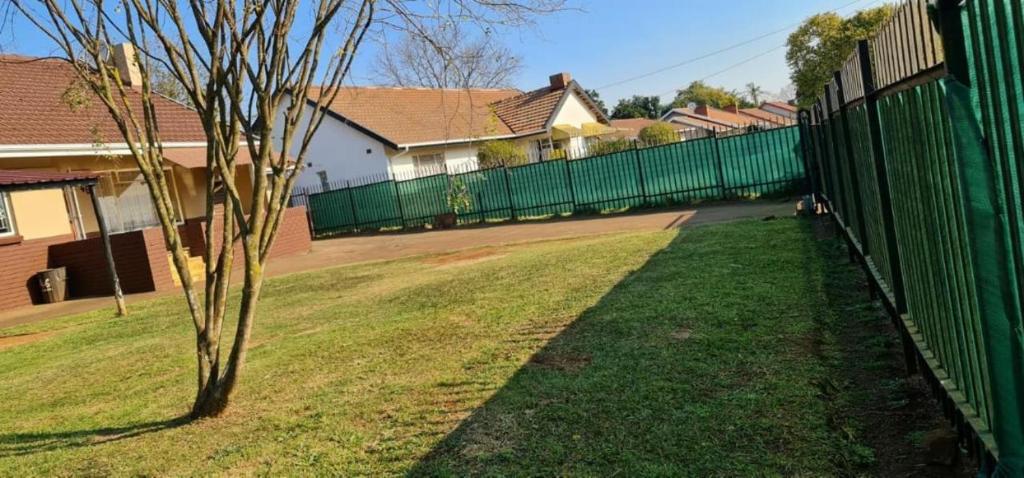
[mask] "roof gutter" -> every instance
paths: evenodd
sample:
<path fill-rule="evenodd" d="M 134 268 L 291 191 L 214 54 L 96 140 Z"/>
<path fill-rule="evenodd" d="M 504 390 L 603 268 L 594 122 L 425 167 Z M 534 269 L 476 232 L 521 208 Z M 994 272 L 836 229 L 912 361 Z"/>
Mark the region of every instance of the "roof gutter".
<path fill-rule="evenodd" d="M 411 148 L 429 146 L 435 146 L 459 144 L 483 141 L 507 139 L 514 139 L 538 133 L 543 131 L 536 131 L 538 132 L 531 133 L 504 135 L 482 137 L 470 138 L 462 138 L 436 141 L 432 141 L 413 143 L 400 144 L 396 145 L 396 149 L 403 148 L 407 150 Z"/>
<path fill-rule="evenodd" d="M 59 156 L 90 156 L 113 155 L 128 155 L 133 154 L 127 143 L 101 144 L 38 144 L 16 145 L 0 145 L 0 158 L 29 158 Z M 161 147 L 165 149 L 188 148 L 206 147 L 208 142 L 161 142 Z"/>

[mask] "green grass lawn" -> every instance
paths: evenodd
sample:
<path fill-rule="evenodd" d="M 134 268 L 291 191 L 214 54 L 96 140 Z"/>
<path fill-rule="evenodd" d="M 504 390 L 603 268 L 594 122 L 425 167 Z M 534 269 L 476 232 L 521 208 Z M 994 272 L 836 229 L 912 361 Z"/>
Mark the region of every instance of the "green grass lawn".
<path fill-rule="evenodd" d="M 0 336 L 40 332 L 37 341 L 0 350 L 0 475 L 375 475 L 384 474 L 451 475 L 784 475 L 815 476 L 841 474 L 871 457 L 850 430 L 836 424 L 835 402 L 823 399 L 823 384 L 835 364 L 830 327 L 837 305 L 825 286 L 828 273 L 852 278 L 851 268 L 835 266 L 799 219 L 742 222 L 677 231 L 608 235 L 330 269 L 268 280 L 239 396 L 225 418 L 182 424 L 194 393 L 193 330 L 177 295 L 133 306 L 130 317 L 113 319 L 109 310 L 0 331 Z"/>

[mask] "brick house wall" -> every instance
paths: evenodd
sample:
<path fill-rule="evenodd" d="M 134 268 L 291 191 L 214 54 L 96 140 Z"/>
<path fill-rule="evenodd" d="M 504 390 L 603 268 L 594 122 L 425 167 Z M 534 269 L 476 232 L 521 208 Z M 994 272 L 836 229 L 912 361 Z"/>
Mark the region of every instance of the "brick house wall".
<path fill-rule="evenodd" d="M 55 267 L 67 267 L 68 290 L 71 297 L 103 296 L 113 294 L 101 239 L 96 237 L 76 241 L 69 235 L 4 245 L 0 245 L 0 262 L 3 266 L 3 272 L 0 276 L 0 308 L 21 307 L 42 302 L 36 282 L 35 275 L 42 270 Z M 174 289 L 171 266 L 161 230 L 157 227 L 140 231 L 111 235 L 111 244 L 122 289 L 126 294 Z M 296 207 L 287 209 L 271 254 L 272 258 L 281 257 L 308 252 L 311 248 L 311 238 L 305 207 Z M 183 239 L 188 245 L 192 256 L 201 256 L 204 250 L 205 222 L 190 220 L 180 227 Z M 240 245 L 236 245 L 236 257 L 241 257 Z M 240 259 L 234 262 L 239 267 L 244 262 Z"/>
<path fill-rule="evenodd" d="M 50 267 L 49 258 L 49 249 L 52 245 L 66 242 L 73 239 L 71 235 L 66 235 L 7 244 L 0 246 L 0 262 L 3 266 L 0 276 L 0 309 L 19 307 L 41 302 L 40 292 L 35 277 L 38 272 Z"/>
<path fill-rule="evenodd" d="M 312 240 L 306 210 L 304 206 L 286 208 L 271 254 L 271 258 L 281 257 L 308 252 L 311 248 Z M 203 255 L 206 245 L 205 239 L 206 223 L 202 218 L 188 219 L 179 229 L 182 234 L 183 240 L 189 248 L 190 255 L 194 257 Z M 214 222 L 214 231 L 215 247 L 219 247 L 222 228 L 220 211 L 219 207 L 215 213 Z M 235 255 L 237 259 L 234 263 L 236 267 L 242 264 L 240 243 L 235 246 Z"/>
<path fill-rule="evenodd" d="M 173 289 L 172 274 L 162 233 L 158 227 L 111 236 L 111 245 L 122 289 L 126 293 L 134 293 Z M 54 267 L 67 267 L 69 294 L 73 297 L 100 296 L 113 294 L 101 238 L 84 239 L 49 246 L 50 264 Z"/>

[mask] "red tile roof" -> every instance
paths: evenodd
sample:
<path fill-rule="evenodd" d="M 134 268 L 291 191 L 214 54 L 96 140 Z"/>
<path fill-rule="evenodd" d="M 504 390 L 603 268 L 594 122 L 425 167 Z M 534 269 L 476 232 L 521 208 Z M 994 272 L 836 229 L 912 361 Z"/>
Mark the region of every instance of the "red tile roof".
<path fill-rule="evenodd" d="M 794 121 L 782 116 L 757 108 L 745 108 L 739 110 L 740 114 L 746 116 L 753 118 L 758 121 L 770 123 L 774 125 L 786 125 L 795 124 Z"/>
<path fill-rule="evenodd" d="M 111 144 L 124 143 L 123 137 L 102 102 L 90 92 L 86 93 L 86 105 L 75 112 L 62 98 L 77 79 L 72 67 L 66 60 L 51 58 L 35 58 L 12 55 L 0 55 L 0 145 L 81 144 L 93 144 L 98 141 Z M 165 142 L 205 142 L 206 138 L 198 117 L 193 110 L 164 97 L 153 97 L 159 121 L 161 139 Z M 140 95 L 133 95 L 133 111 L 141 112 Z"/>
<path fill-rule="evenodd" d="M 680 123 L 675 123 L 652 119 L 642 118 L 632 118 L 628 119 L 614 119 L 610 121 L 610 125 L 615 128 L 628 132 L 635 136 L 643 129 L 654 124 L 661 123 L 667 124 L 676 130 L 687 129 L 688 126 Z"/>
<path fill-rule="evenodd" d="M 694 113 L 708 118 L 713 121 L 724 122 L 739 126 L 746 126 L 755 123 L 754 119 L 744 116 L 740 114 L 706 105 L 701 105 L 694 109 Z"/>
<path fill-rule="evenodd" d="M 762 103 L 764 105 L 768 105 L 789 111 L 795 114 L 798 112 L 798 108 L 794 106 L 784 102 L 776 101 L 770 101 Z"/>
<path fill-rule="evenodd" d="M 344 87 L 338 94 L 328 109 L 360 127 L 395 145 L 419 143 L 514 134 L 511 128 L 494 114 L 491 103 L 520 94 L 519 90 L 503 89 L 441 89 L 374 87 Z M 316 99 L 320 93 L 320 88 L 313 88 L 308 95 Z"/>
<path fill-rule="evenodd" d="M 555 109 L 561 102 L 564 95 L 569 89 L 552 89 L 548 87 L 542 88 L 496 102 L 493 106 L 498 115 L 512 130 L 518 134 L 530 133 L 543 130 Z"/>
<path fill-rule="evenodd" d="M 548 122 L 556 112 L 566 94 L 575 93 L 582 102 L 594 115 L 600 123 L 605 119 L 604 115 L 585 91 L 574 81 L 570 81 L 568 85 L 563 88 L 545 87 L 499 101 L 493 104 L 496 114 L 517 134 L 529 134 L 544 130 Z"/>
<path fill-rule="evenodd" d="M 549 86 L 525 93 L 512 89 L 457 89 L 370 87 L 344 87 L 328 108 L 355 127 L 393 145 L 432 143 L 488 137 L 530 134 L 543 130 L 568 91 L 574 91 L 600 120 L 604 118 L 583 90 L 573 81 L 567 87 L 555 89 Z M 315 99 L 322 91 L 314 87 L 308 95 Z"/>
<path fill-rule="evenodd" d="M 82 182 L 95 180 L 99 177 L 98 173 L 88 172 L 64 172 L 41 170 L 0 170 L 0 189 L 19 187 L 38 186 L 50 184 L 57 186 L 67 183 Z"/>
<path fill-rule="evenodd" d="M 674 108 L 663 117 L 668 118 L 670 122 L 677 122 L 687 124 L 709 130 L 722 130 L 735 128 L 741 125 L 733 121 L 729 121 L 722 118 L 707 116 L 699 113 L 693 109 L 687 108 Z"/>

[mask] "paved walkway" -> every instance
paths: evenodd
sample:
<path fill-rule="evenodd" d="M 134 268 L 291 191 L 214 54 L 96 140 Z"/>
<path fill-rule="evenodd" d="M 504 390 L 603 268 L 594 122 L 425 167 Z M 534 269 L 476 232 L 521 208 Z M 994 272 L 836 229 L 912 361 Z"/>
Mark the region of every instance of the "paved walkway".
<path fill-rule="evenodd" d="M 361 235 L 314 241 L 312 251 L 307 254 L 272 260 L 268 266 L 268 276 L 277 276 L 341 265 L 384 260 L 427 254 L 447 252 L 466 248 L 622 232 L 663 230 L 680 227 L 770 216 L 782 217 L 794 214 L 795 201 L 766 201 L 725 204 L 716 204 L 692 208 L 628 214 L 481 226 L 438 231 Z M 81 299 L 55 304 L 41 305 L 0 312 L 0 328 L 27 323 L 54 317 L 86 312 L 112 306 L 112 300 L 106 297 Z M 127 297 L 128 305 L 164 295 L 177 294 L 176 290 L 131 295 Z"/>

